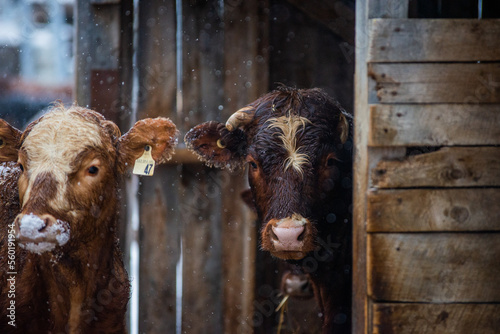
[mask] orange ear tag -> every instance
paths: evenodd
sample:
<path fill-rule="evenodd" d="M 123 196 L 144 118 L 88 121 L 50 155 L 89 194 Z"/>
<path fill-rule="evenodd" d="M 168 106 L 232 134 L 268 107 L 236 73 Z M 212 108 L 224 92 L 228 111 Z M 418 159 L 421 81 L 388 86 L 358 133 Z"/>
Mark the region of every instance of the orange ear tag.
<path fill-rule="evenodd" d="M 155 162 L 152 157 L 151 154 L 152 149 L 151 146 L 147 145 L 142 156 L 136 160 L 134 165 L 133 174 L 140 175 L 152 176 L 154 172 Z"/>

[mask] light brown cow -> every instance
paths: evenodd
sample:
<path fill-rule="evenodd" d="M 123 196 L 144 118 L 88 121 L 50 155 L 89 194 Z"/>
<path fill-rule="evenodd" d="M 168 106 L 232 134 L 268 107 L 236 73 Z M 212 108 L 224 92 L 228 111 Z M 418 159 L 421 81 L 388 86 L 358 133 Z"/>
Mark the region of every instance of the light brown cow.
<path fill-rule="evenodd" d="M 139 120 L 123 137 L 115 124 L 94 111 L 75 106 L 68 108 L 56 104 L 49 113 L 29 125 L 23 134 L 4 122 L 0 123 L 0 159 L 6 161 L 15 159 L 18 164 L 4 163 L 0 175 L 0 197 L 5 200 L 0 205 L 0 280 L 2 288 L 0 300 L 0 333 L 125 333 L 125 315 L 129 294 L 129 281 L 123 264 L 116 234 L 118 201 L 117 190 L 120 177 L 150 146 L 152 157 L 157 164 L 168 160 L 176 142 L 177 131 L 175 125 L 165 118 Z"/>

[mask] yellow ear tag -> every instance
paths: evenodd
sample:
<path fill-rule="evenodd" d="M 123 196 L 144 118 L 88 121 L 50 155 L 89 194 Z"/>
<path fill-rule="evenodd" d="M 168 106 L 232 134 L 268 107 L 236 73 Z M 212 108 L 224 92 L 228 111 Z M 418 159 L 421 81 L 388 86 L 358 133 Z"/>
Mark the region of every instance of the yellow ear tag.
<path fill-rule="evenodd" d="M 136 160 L 134 165 L 133 174 L 141 175 L 152 176 L 154 172 L 155 162 L 152 157 L 151 154 L 152 149 L 151 146 L 147 145 L 142 156 Z"/>

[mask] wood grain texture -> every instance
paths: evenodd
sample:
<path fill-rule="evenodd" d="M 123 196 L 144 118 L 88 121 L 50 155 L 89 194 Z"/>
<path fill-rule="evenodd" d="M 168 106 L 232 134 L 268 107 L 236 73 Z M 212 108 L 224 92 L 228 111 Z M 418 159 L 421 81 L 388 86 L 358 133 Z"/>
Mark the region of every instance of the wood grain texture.
<path fill-rule="evenodd" d="M 433 146 L 456 145 L 500 145 L 500 105 L 462 104 L 440 104 L 412 105 L 405 104 L 401 105 L 370 105 L 370 118 L 371 122 L 369 138 L 369 145 L 374 146 Z"/>
<path fill-rule="evenodd" d="M 191 333 L 223 333 L 222 288 L 223 284 L 222 267 L 222 250 L 221 201 L 221 185 L 219 177 L 219 171 L 198 165 L 185 165 L 182 169 L 182 179 L 179 196 L 182 200 L 178 208 L 180 212 L 180 221 L 182 225 L 183 286 L 182 299 L 182 330 Z"/>
<path fill-rule="evenodd" d="M 184 200 L 179 196 L 180 180 L 180 173 L 176 166 L 157 166 L 154 176 L 141 178 L 139 202 L 140 224 L 139 243 L 140 247 L 139 306 L 139 332 L 155 334 L 175 332 L 177 326 L 176 319 L 178 307 L 176 297 L 177 266 L 181 253 L 181 240 L 183 229 L 179 208 Z M 137 55 L 138 73 L 137 120 L 149 117 L 168 117 L 176 122 L 175 104 L 176 88 L 175 76 L 176 78 L 175 0 L 162 2 L 144 1 L 139 2 L 137 41 L 136 49 Z M 130 231 L 130 238 L 134 238 L 135 231 Z"/>
<path fill-rule="evenodd" d="M 309 16 L 323 25 L 344 39 L 349 44 L 354 44 L 354 11 L 340 1 L 330 1 L 312 0 L 306 2 L 298 0 L 286 0 L 301 10 Z"/>
<path fill-rule="evenodd" d="M 408 304 L 378 303 L 373 305 L 372 313 L 373 317 L 373 325 L 372 330 L 373 334 L 404 334 L 408 333 L 417 334 L 468 334 L 472 333 L 491 334 L 498 334 L 500 327 L 500 305 L 496 304 Z"/>
<path fill-rule="evenodd" d="M 243 170 L 236 174 L 230 174 L 226 171 L 221 172 L 224 187 L 222 202 L 223 208 L 221 225 L 223 234 L 222 243 L 223 252 L 222 269 L 224 280 L 223 289 L 224 333 L 229 334 L 235 333 L 248 334 L 264 330 L 263 326 L 254 328 L 253 316 L 254 312 L 256 281 L 256 256 L 258 241 L 255 219 L 240 197 L 241 192 L 248 188 L 246 173 Z M 224 38 L 224 86 L 225 95 L 224 108 L 221 113 L 223 121 L 227 120 L 235 111 L 253 101 L 268 90 L 269 82 L 268 33 L 269 25 L 269 17 L 265 13 L 270 3 L 266 0 L 257 2 L 252 1 L 224 2 L 224 23 L 225 27 Z"/>
<path fill-rule="evenodd" d="M 377 101 L 369 101 L 373 103 L 500 103 L 500 63 L 418 63 L 403 64 L 371 63 L 369 67 L 369 75 L 375 81 L 375 85 Z"/>
<path fill-rule="evenodd" d="M 381 190 L 368 192 L 368 210 L 367 227 L 368 232 L 408 232 L 437 231 L 500 231 L 500 189 L 469 189 L 422 189 L 400 190 Z"/>
<path fill-rule="evenodd" d="M 368 6 L 368 19 L 379 18 L 389 19 L 394 18 L 408 18 L 409 0 L 394 1 L 388 0 L 367 0 Z M 369 24 L 369 21 L 365 22 L 367 28 Z"/>
<path fill-rule="evenodd" d="M 500 19 L 488 19 L 482 20 L 470 19 L 374 19 L 370 21 L 370 42 L 368 56 L 370 62 L 431 62 L 454 61 L 500 61 Z"/>
<path fill-rule="evenodd" d="M 500 148 L 496 147 L 446 147 L 434 152 L 410 156 L 400 160 L 383 160 L 372 170 L 371 177 L 372 185 L 377 188 L 400 188 L 423 187 L 469 187 L 500 186 Z"/>
<path fill-rule="evenodd" d="M 179 217 L 179 201 L 177 190 L 180 185 L 178 180 L 179 174 L 175 166 L 159 166 L 152 177 L 145 177 L 141 179 L 140 218 L 141 226 L 139 235 L 140 249 L 139 266 L 140 270 L 139 281 L 139 331 L 146 333 L 174 333 L 176 329 L 176 285 L 177 277 L 176 266 L 180 257 L 180 241 L 182 229 Z"/>
<path fill-rule="evenodd" d="M 367 47 L 358 49 L 355 53 L 355 65 L 354 110 L 357 117 L 354 118 L 354 144 L 356 153 L 353 160 L 353 267 L 352 276 L 353 280 L 352 295 L 352 333 L 366 334 L 368 328 L 367 305 L 366 249 L 366 194 L 369 177 L 368 172 L 368 131 L 369 127 L 368 100 L 368 81 L 366 55 Z M 366 34 L 368 13 L 368 0 L 358 0 L 356 4 L 356 20 L 355 24 L 356 40 L 356 45 L 367 45 L 368 39 Z"/>
<path fill-rule="evenodd" d="M 500 233 L 441 233 L 379 234 L 368 235 L 368 294 L 376 301 L 431 302 L 500 302 Z"/>

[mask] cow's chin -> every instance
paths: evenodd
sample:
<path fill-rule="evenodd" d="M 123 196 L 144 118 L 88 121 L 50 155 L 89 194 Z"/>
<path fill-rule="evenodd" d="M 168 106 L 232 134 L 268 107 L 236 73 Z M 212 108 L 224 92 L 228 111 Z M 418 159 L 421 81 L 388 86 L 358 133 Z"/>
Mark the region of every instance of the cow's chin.
<path fill-rule="evenodd" d="M 308 252 L 296 251 L 274 251 L 270 253 L 273 255 L 273 256 L 283 260 L 300 260 L 306 257 L 307 253 Z"/>
<path fill-rule="evenodd" d="M 58 246 L 58 243 L 54 242 L 48 242 L 44 241 L 36 242 L 21 242 L 20 240 L 19 245 L 21 248 L 33 253 L 40 254 L 52 251 L 53 250 Z"/>

